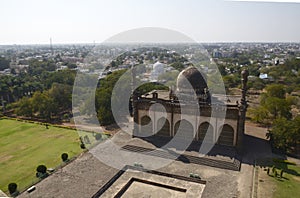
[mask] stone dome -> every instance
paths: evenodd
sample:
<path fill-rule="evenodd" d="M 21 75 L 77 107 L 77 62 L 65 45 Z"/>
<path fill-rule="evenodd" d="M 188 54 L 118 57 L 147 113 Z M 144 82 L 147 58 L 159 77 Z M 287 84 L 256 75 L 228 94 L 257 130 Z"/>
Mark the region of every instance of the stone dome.
<path fill-rule="evenodd" d="M 180 93 L 191 93 L 193 90 L 190 89 L 193 88 L 195 92 L 197 95 L 201 94 L 205 94 L 208 89 L 208 87 L 205 78 L 197 68 L 193 66 L 191 66 L 180 72 L 177 78 L 177 92 Z"/>

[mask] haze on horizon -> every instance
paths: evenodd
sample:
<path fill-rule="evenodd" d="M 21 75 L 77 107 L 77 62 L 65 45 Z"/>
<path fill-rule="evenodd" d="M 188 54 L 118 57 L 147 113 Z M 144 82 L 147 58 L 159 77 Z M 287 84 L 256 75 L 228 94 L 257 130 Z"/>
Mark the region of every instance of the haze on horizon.
<path fill-rule="evenodd" d="M 269 2 L 271 0 L 234 0 L 230 1 L 218 0 L 189 0 L 185 1 L 181 0 L 154 0 L 150 1 L 144 0 L 95 0 L 79 1 L 81 0 L 67 0 L 63 1 L 55 0 L 50 1 L 28 0 L 24 1 L 12 0 L 1 0 L 2 10 L 0 14 L 0 22 L 2 26 L 0 36 L 0 45 L 11 44 L 49 44 L 51 37 L 54 44 L 67 43 L 100 43 L 113 36 L 121 32 L 133 29 L 145 27 L 159 27 L 177 31 L 186 35 L 199 42 L 300 42 L 300 27 L 297 21 L 300 17 L 300 1 L 294 0 L 283 0 L 279 3 Z"/>

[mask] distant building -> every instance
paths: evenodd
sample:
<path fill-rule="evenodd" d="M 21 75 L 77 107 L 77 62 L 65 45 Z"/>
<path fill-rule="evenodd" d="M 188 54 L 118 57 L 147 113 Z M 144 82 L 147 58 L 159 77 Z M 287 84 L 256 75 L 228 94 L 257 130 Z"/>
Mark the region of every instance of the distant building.
<path fill-rule="evenodd" d="M 217 51 L 213 51 L 212 56 L 214 58 L 222 58 L 223 57 L 221 52 Z"/>
<path fill-rule="evenodd" d="M 8 75 L 11 74 L 11 69 L 10 68 L 6 68 L 8 69 L 4 69 L 3 71 L 0 71 L 0 74 L 4 75 Z"/>
<path fill-rule="evenodd" d="M 259 76 L 260 79 L 264 79 L 262 80 L 268 79 L 268 74 L 261 73 Z"/>
<path fill-rule="evenodd" d="M 271 76 L 267 74 L 261 73 L 259 76 L 259 78 L 265 81 L 270 81 L 270 82 L 274 81 L 274 78 Z"/>

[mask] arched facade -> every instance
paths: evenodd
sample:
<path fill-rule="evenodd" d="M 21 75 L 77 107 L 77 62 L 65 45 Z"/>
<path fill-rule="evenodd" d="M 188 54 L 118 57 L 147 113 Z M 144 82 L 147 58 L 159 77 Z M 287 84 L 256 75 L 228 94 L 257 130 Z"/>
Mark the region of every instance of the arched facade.
<path fill-rule="evenodd" d="M 201 142 L 212 143 L 229 146 L 236 146 L 238 142 L 238 120 L 234 119 L 220 119 L 212 117 L 189 115 L 183 116 L 176 112 L 167 112 L 166 117 L 162 117 L 160 112 L 151 112 L 148 114 L 146 110 L 139 111 L 139 122 L 140 126 L 138 132 L 142 137 L 155 135 L 159 136 L 170 137 L 174 137 L 175 135 L 181 139 L 189 140 L 193 140 Z"/>
<path fill-rule="evenodd" d="M 242 96 L 239 100 L 236 96 L 232 96 L 235 101 L 225 101 L 224 99 L 230 96 L 217 94 L 211 95 L 207 86 L 205 77 L 193 66 L 185 69 L 178 75 L 176 91 L 170 90 L 170 92 L 156 91 L 152 91 L 152 99 L 150 94 L 135 97 L 133 104 L 134 113 L 134 121 L 141 126 L 134 129 L 134 135 L 141 133 L 145 134 L 161 136 L 177 137 L 181 139 L 217 144 L 234 147 L 238 149 L 242 149 L 242 142 L 244 135 L 245 112 L 247 108 L 246 101 L 246 91 L 247 75 L 242 76 L 243 87 Z M 163 110 L 160 108 L 151 108 L 155 103 L 159 106 L 164 106 Z M 220 103 L 211 104 L 211 98 Z M 191 102 L 197 99 L 198 103 Z"/>

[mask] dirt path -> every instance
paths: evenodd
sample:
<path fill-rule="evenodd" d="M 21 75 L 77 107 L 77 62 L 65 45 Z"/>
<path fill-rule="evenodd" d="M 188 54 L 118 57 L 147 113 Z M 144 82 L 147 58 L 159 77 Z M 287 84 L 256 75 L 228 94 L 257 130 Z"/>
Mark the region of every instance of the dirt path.
<path fill-rule="evenodd" d="M 259 166 L 258 170 L 257 185 L 257 197 L 260 198 L 270 198 L 272 197 L 276 187 L 275 183 L 272 181 L 264 170 L 264 168 L 260 168 Z"/>

